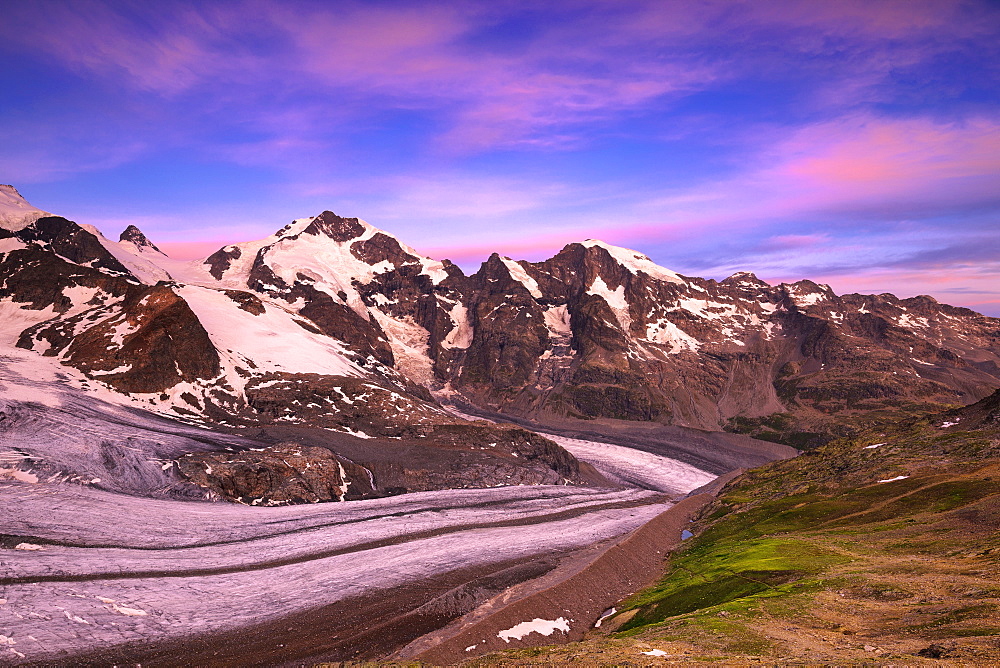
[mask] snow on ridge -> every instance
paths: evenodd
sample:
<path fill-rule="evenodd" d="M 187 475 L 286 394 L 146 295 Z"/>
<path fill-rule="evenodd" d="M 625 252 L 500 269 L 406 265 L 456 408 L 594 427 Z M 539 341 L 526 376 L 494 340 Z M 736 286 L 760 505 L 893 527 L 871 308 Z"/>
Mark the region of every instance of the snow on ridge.
<path fill-rule="evenodd" d="M 536 280 L 530 276 L 520 264 L 510 258 L 500 255 L 500 259 L 507 268 L 512 278 L 522 284 L 534 298 L 541 298 L 542 294 Z"/>
<path fill-rule="evenodd" d="M 800 307 L 808 307 L 830 299 L 832 292 L 828 285 L 817 285 L 817 289 L 813 289 L 801 286 L 801 282 L 790 284 L 782 284 L 794 303 Z"/>
<path fill-rule="evenodd" d="M 35 207 L 25 200 L 13 185 L 0 184 L 0 228 L 14 232 L 19 231 L 42 217 L 53 215 Z"/>
<path fill-rule="evenodd" d="M 642 272 L 653 278 L 665 282 L 685 284 L 685 282 L 677 273 L 656 264 L 645 255 L 633 250 L 611 245 L 595 239 L 588 239 L 581 243 L 586 247 L 599 247 L 605 250 L 620 264 L 633 273 Z"/>

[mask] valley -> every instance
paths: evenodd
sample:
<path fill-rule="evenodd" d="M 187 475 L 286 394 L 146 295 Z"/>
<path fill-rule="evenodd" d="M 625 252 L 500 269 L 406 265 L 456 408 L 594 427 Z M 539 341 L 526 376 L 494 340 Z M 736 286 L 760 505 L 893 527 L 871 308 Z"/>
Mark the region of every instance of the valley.
<path fill-rule="evenodd" d="M 591 240 L 573 243 L 543 262 L 517 261 L 495 254 L 470 276 L 447 260 L 434 260 L 366 222 L 326 212 L 293 221 L 265 239 L 228 245 L 198 261 L 169 259 L 134 225 L 113 242 L 98 230 L 30 206 L 11 185 L 0 187 L 0 662 L 12 664 L 295 665 L 329 661 L 519 662 L 530 660 L 644 661 L 638 650 L 724 660 L 818 655 L 834 660 L 909 655 L 942 638 L 958 657 L 987 656 L 995 595 L 986 582 L 992 560 L 995 447 L 994 392 L 1000 383 L 1000 321 L 923 296 L 841 295 L 810 281 L 770 285 L 743 271 L 721 281 L 678 275 L 634 251 Z M 878 655 L 856 641 L 876 628 Z M 573 642 L 555 650 L 527 649 L 556 640 Z M 871 629 L 858 620 L 858 607 L 870 608 Z"/>

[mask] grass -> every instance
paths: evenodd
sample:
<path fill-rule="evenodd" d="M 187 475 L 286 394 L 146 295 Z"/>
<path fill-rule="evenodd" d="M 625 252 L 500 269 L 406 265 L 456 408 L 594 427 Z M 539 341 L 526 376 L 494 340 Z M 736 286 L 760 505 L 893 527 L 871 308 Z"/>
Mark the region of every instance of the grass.
<path fill-rule="evenodd" d="M 1000 588 L 996 584 L 1000 563 L 1000 425 L 942 433 L 941 418 L 909 415 L 857 429 L 853 437 L 832 441 L 795 458 L 752 470 L 731 483 L 691 528 L 696 534 L 671 556 L 667 572 L 657 583 L 618 604 L 619 614 L 603 622 L 603 634 L 581 643 L 545 650 L 501 665 L 557 664 L 572 655 L 574 662 L 598 665 L 641 665 L 639 649 L 660 646 L 689 663 L 799 662 L 803 658 L 830 664 L 920 663 L 917 653 L 935 643 L 947 647 L 948 656 L 970 665 L 1000 664 Z M 783 427 L 788 421 L 781 415 L 760 426 Z M 890 483 L 878 483 L 899 476 L 908 476 Z"/>

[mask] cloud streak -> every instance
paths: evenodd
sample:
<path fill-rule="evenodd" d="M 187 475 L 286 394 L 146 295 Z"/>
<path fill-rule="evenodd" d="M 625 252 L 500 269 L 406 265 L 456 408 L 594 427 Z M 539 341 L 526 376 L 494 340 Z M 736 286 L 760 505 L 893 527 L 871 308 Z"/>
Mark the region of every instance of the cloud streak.
<path fill-rule="evenodd" d="M 993 265 L 980 248 L 994 246 L 1000 194 L 1000 8 L 982 0 L 850 0 L 825 4 L 807 0 L 666 2 L 558 1 L 531 8 L 521 3 L 232 0 L 218 3 L 40 0 L 6 5 L 0 27 L 0 51 L 13 66 L 0 73 L 0 168 L 9 181 L 33 183 L 42 195 L 110 221 L 114 208 L 149 219 L 147 233 L 164 239 L 239 238 L 327 208 L 368 219 L 413 243 L 472 265 L 490 250 L 537 259 L 571 241 L 593 236 L 638 249 L 679 271 L 714 273 L 740 268 L 787 277 L 812 270 L 831 276 L 915 276 L 917 272 L 953 272 L 985 295 Z M 939 284 L 961 296 L 962 283 Z"/>

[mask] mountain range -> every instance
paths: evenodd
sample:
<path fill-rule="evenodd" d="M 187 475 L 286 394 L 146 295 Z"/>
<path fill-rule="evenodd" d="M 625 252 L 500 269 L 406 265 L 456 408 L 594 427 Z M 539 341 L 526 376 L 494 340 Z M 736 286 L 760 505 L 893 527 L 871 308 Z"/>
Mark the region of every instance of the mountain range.
<path fill-rule="evenodd" d="M 15 551 L 0 578 L 25 609 L 49 610 L 51 657 L 118 661 L 178 655 L 177 635 L 261 628 L 298 645 L 302 657 L 377 658 L 471 613 L 511 586 L 579 568 L 577 560 L 604 548 L 690 494 L 708 504 L 702 488 L 718 476 L 807 453 L 819 455 L 877 425 L 978 403 L 1000 387 L 1000 320 L 921 296 L 839 294 L 809 280 L 771 285 L 744 271 L 720 281 L 680 275 L 631 250 L 592 240 L 573 243 L 541 263 L 493 255 L 469 276 L 449 260 L 435 260 L 363 221 L 326 212 L 292 221 L 265 239 L 224 246 L 202 260 L 171 259 L 133 225 L 112 241 L 95 228 L 37 209 L 6 184 L 0 194 L 0 479 L 12 518 L 0 534 L 0 547 Z M 340 593 L 374 616 L 392 607 L 394 587 L 435 578 L 449 583 L 444 594 L 411 590 L 391 634 L 375 627 L 334 642 L 270 627 L 336 600 L 322 591 L 299 603 L 289 586 L 320 581 L 336 559 L 356 579 Z M 222 617 L 177 589 L 190 576 L 218 595 L 269 596 L 282 602 L 271 614 Z M 645 582 L 636 574 L 588 598 L 576 614 L 590 626 L 602 610 Z M 170 612 L 122 635 L 119 616 L 143 617 L 126 598 L 129 582 L 142 580 L 137 591 Z M 391 552 L 400 570 L 378 573 L 351 556 Z M 272 508 L 368 499 L 353 511 Z M 102 620 L 82 644 L 64 640 L 89 614 Z M 198 506 L 224 500 L 236 504 L 211 504 L 221 540 L 210 539 Z M 318 628 L 341 634 L 354 622 L 325 611 Z M 0 638 L 15 655 L 39 642 L 7 634 Z M 425 549 L 427 572 L 418 572 L 406 550 L 411 543 Z M 502 635 L 466 650 L 471 656 L 512 641 Z M 68 596 L 88 599 L 88 613 L 70 611 Z M 294 577 L 258 579 L 281 569 L 299 569 Z M 114 527 L 95 523 L 95 517 L 116 518 Z M 233 652 L 251 651 L 234 635 Z M 522 544 L 502 532 L 523 530 Z M 652 619 L 651 603 L 634 605 Z M 434 541 L 452 531 L 455 544 Z M 100 592 L 78 588 L 99 581 Z"/>
<path fill-rule="evenodd" d="M 361 220 L 325 213 L 291 222 L 267 239 L 225 246 L 201 261 L 177 261 L 166 256 L 133 225 L 112 242 L 97 230 L 34 209 L 10 186 L 2 186 L 0 297 L 27 306 L 34 322 L 20 333 L 16 346 L 57 358 L 92 380 L 157 410 L 233 424 L 319 422 L 373 436 L 394 435 L 441 418 L 435 399 L 544 424 L 596 428 L 622 420 L 711 430 L 748 431 L 801 447 L 822 443 L 846 419 L 891 405 L 966 404 L 987 396 L 1000 382 L 1000 321 L 923 296 L 901 300 L 891 295 L 834 294 L 830 288 L 807 280 L 772 286 L 745 272 L 720 281 L 684 276 L 659 266 L 640 253 L 593 240 L 570 244 L 549 260 L 534 263 L 493 255 L 470 277 L 448 260 L 435 261 Z M 362 419 L 352 415 L 353 396 L 361 393 L 374 408 Z"/>

